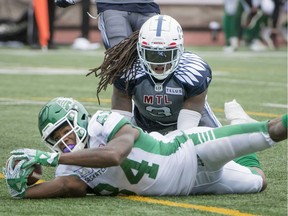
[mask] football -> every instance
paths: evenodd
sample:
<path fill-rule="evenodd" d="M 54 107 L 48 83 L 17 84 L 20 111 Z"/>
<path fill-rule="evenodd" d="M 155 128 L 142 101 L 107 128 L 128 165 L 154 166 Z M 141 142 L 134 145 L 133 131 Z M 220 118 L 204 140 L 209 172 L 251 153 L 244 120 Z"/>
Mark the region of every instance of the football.
<path fill-rule="evenodd" d="M 32 167 L 34 167 L 34 169 L 30 175 L 28 176 L 27 181 L 27 186 L 29 186 L 34 185 L 37 181 L 41 179 L 42 175 L 42 166 L 40 164 L 36 164 Z M 15 161 L 15 166 L 16 166 L 19 161 Z"/>

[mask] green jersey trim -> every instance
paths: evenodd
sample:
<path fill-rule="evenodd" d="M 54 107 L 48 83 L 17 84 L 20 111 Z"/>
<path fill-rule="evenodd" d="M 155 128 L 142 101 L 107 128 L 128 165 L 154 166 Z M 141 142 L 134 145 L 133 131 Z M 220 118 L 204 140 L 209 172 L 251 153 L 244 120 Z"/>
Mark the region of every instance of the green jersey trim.
<path fill-rule="evenodd" d="M 138 138 L 135 142 L 133 147 L 136 148 L 142 149 L 144 151 L 155 154 L 164 156 L 168 156 L 172 154 L 173 154 L 179 150 L 181 145 L 186 143 L 188 139 L 188 138 L 183 132 L 182 135 L 175 136 L 175 138 L 169 142 L 165 142 L 157 139 L 145 133 L 141 130 L 139 130 L 140 134 Z M 145 145 L 142 144 L 145 143 Z"/>
<path fill-rule="evenodd" d="M 212 130 L 202 132 L 194 134 L 188 134 L 189 138 L 193 139 L 194 144 L 196 145 L 209 141 L 217 139 L 234 135 L 261 132 L 267 134 L 268 132 L 267 122 L 259 122 L 255 123 L 251 123 L 238 125 L 232 125 L 215 128 Z"/>
<path fill-rule="evenodd" d="M 124 125 L 129 124 L 130 124 L 129 120 L 128 120 L 124 118 L 122 118 L 113 129 L 109 135 L 107 141 L 108 142 L 112 139 L 113 139 L 115 135 Z"/>

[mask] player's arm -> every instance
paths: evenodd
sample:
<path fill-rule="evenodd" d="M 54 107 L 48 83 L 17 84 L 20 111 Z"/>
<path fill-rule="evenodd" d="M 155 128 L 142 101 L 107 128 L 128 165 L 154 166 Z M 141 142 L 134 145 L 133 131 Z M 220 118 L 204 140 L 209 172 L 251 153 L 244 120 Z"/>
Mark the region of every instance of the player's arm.
<path fill-rule="evenodd" d="M 37 163 L 46 166 L 56 166 L 59 164 L 72 165 L 95 168 L 100 168 L 107 167 L 116 166 L 120 165 L 127 156 L 130 153 L 135 140 L 138 138 L 139 134 L 138 130 L 134 128 L 129 124 L 126 124 L 120 128 L 106 145 L 98 148 L 90 148 L 68 153 L 61 153 L 63 154 L 44 152 L 39 150 L 29 149 L 18 149 L 11 152 L 11 154 L 20 157 L 23 159 L 28 160 L 27 162 L 23 161 L 26 164 L 23 164 L 22 168 L 30 167 Z"/>
<path fill-rule="evenodd" d="M 29 168 L 24 168 L 22 167 L 26 160 L 19 160 L 21 156 L 11 155 L 9 159 L 7 160 L 5 168 L 3 169 L 5 177 L 9 192 L 11 196 L 16 199 L 29 198 L 41 198 L 64 197 L 82 197 L 86 195 L 86 191 L 88 186 L 77 176 L 70 176 L 58 177 L 52 181 L 28 187 L 27 186 L 27 179 L 33 170 L 33 167 Z M 20 161 L 16 164 L 15 166 L 15 161 Z M 47 153 L 47 156 L 52 155 L 49 153 Z"/>
<path fill-rule="evenodd" d="M 201 114 L 204 108 L 206 95 L 207 95 L 207 89 L 199 95 L 193 96 L 185 100 L 179 114 L 177 121 L 177 129 L 184 130 L 190 128 L 197 127 L 201 118 Z"/>
<path fill-rule="evenodd" d="M 98 148 L 92 148 L 74 152 L 70 153 L 61 154 L 59 158 L 59 164 L 74 165 L 97 168 L 106 167 L 116 166 L 120 165 L 130 152 L 134 143 L 137 138 L 139 134 L 138 130 L 134 128 L 130 125 L 126 124 L 118 131 L 110 142 L 105 146 Z"/>
<path fill-rule="evenodd" d="M 84 149 L 80 151 L 58 154 L 60 153 L 53 153 L 32 149 L 26 149 L 28 148 L 13 150 L 10 154 L 20 160 L 24 163 L 18 165 L 22 169 L 26 169 L 31 167 L 35 164 L 40 164 L 46 166 L 56 166 L 59 164 L 73 165 L 86 167 L 97 168 L 116 166 L 120 165 L 127 156 L 130 153 L 135 140 L 139 137 L 139 131 L 131 126 L 130 124 L 125 124 L 120 128 L 106 145 L 98 148 L 94 148 Z"/>
<path fill-rule="evenodd" d="M 182 109 L 186 109 L 195 111 L 201 113 L 203 110 L 205 102 L 206 94 L 207 96 L 208 89 L 207 89 L 199 95 L 193 96 L 185 100 L 183 104 Z"/>
<path fill-rule="evenodd" d="M 126 111 L 131 113 L 132 111 L 132 100 L 131 96 L 130 96 L 124 91 L 120 90 L 113 85 L 112 102 L 112 110 L 121 110 Z M 120 114 L 122 114 L 121 112 Z"/>
<path fill-rule="evenodd" d="M 51 181 L 40 183 L 42 184 L 37 184 L 31 187 L 27 187 L 24 198 L 36 199 L 43 198 L 69 197 L 82 197 L 86 196 L 87 190 L 88 185 L 77 176 L 60 176 L 62 177 L 58 177 Z"/>

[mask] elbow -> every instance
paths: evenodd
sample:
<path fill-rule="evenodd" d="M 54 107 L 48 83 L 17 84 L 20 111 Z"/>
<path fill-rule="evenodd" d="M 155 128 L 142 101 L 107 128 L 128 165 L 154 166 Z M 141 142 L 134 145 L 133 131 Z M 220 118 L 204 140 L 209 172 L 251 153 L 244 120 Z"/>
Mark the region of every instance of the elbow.
<path fill-rule="evenodd" d="M 120 154 L 115 154 L 112 161 L 111 160 L 112 164 L 110 165 L 114 166 L 118 166 L 121 165 L 121 164 L 125 159 L 127 157 Z"/>
<path fill-rule="evenodd" d="M 115 151 L 113 155 L 111 155 L 111 166 L 118 166 L 122 164 L 122 162 L 126 159 L 127 155 L 127 154 L 116 152 Z"/>

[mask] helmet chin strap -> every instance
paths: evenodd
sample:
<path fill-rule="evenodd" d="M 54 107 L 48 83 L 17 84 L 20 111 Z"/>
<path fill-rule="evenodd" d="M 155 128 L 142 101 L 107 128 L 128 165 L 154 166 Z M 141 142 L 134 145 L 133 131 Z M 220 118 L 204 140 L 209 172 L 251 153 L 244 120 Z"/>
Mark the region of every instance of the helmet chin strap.
<path fill-rule="evenodd" d="M 161 80 L 163 82 L 154 82 L 156 81 L 152 78 L 155 78 L 159 80 L 161 79 L 159 79 L 151 74 L 149 74 L 149 75 L 151 79 L 154 84 L 154 88 L 155 92 L 162 92 L 163 90 L 163 85 L 166 80 L 165 81 L 166 76 L 163 80 L 164 81 Z"/>

